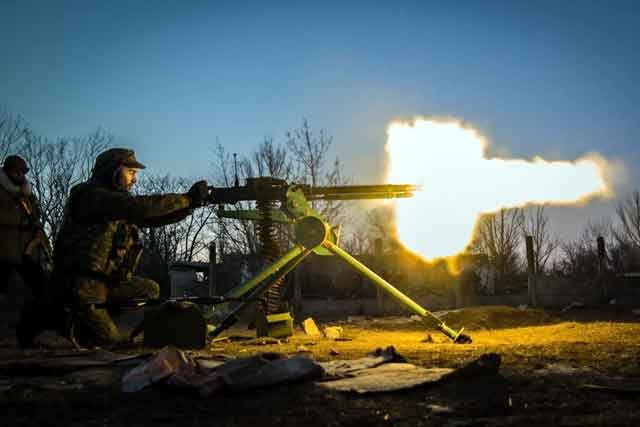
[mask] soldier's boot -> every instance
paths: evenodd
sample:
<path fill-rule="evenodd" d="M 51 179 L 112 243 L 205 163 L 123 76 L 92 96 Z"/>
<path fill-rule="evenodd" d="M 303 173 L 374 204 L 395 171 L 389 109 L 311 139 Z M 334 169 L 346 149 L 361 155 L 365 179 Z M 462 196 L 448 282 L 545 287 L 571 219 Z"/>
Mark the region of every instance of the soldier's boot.
<path fill-rule="evenodd" d="M 128 337 L 122 335 L 109 314 L 106 309 L 98 309 L 91 307 L 76 313 L 73 324 L 73 335 L 77 343 L 84 348 L 107 347 L 116 346 L 128 342 Z"/>
<path fill-rule="evenodd" d="M 82 350 L 82 346 L 77 342 L 75 335 L 75 325 L 73 312 L 70 308 L 64 307 L 57 312 L 58 316 L 58 332 L 61 337 L 69 341 L 73 346 L 78 351 Z"/>

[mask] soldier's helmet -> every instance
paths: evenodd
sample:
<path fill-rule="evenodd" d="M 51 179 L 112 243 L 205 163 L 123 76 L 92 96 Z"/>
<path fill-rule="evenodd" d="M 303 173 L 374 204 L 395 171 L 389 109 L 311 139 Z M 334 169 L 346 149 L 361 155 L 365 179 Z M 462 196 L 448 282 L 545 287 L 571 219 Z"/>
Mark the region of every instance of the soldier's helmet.
<path fill-rule="evenodd" d="M 99 154 L 96 158 L 92 171 L 92 179 L 94 179 L 104 183 L 111 183 L 114 172 L 120 167 L 124 166 L 137 169 L 145 169 L 145 166 L 136 159 L 134 150 L 119 148 L 111 148 Z"/>

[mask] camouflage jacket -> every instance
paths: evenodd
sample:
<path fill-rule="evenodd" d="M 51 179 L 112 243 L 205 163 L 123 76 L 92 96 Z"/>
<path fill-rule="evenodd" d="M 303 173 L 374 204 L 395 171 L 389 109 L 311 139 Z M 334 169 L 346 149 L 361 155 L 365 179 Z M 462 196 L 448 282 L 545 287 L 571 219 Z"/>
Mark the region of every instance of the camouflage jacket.
<path fill-rule="evenodd" d="M 96 275 L 112 281 L 129 280 L 135 268 L 141 253 L 141 245 L 139 239 L 138 226 L 145 227 L 160 226 L 180 221 L 191 213 L 191 200 L 186 194 L 171 194 L 144 196 L 134 196 L 127 192 L 115 190 L 100 184 L 95 179 L 78 185 L 73 188 L 66 206 L 65 220 L 55 244 L 55 275 L 66 275 L 85 274 Z"/>
<path fill-rule="evenodd" d="M 40 206 L 28 183 L 20 187 L 13 184 L 2 168 L 0 168 L 0 262 L 17 265 L 22 263 L 22 257 L 26 248 L 33 238 L 40 225 Z"/>

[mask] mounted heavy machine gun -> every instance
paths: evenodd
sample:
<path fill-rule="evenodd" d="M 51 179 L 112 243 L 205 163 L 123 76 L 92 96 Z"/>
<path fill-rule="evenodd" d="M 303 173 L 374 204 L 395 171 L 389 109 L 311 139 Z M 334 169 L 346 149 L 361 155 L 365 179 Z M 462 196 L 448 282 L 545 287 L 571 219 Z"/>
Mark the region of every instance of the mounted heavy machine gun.
<path fill-rule="evenodd" d="M 224 187 L 209 187 L 209 202 L 219 205 L 218 217 L 257 221 L 265 259 L 271 263 L 251 279 L 227 292 L 223 298 L 242 300 L 232 308 L 208 336 L 215 337 L 234 323 L 237 315 L 246 305 L 264 295 L 277 288 L 285 276 L 310 254 L 337 256 L 418 315 L 434 323 L 438 329 L 454 342 L 461 343 L 471 342 L 471 338 L 463 333 L 463 329 L 456 331 L 447 326 L 442 320 L 421 306 L 344 250 L 339 247 L 339 228 L 331 225 L 312 207 L 311 200 L 344 200 L 401 198 L 410 197 L 420 188 L 414 185 L 396 184 L 319 187 L 288 183 L 284 180 L 270 177 L 248 178 L 244 186 Z M 293 225 L 294 245 L 284 254 L 276 256 L 275 227 L 277 223 Z M 255 210 L 226 210 L 223 206 L 236 204 L 242 201 L 255 201 Z"/>

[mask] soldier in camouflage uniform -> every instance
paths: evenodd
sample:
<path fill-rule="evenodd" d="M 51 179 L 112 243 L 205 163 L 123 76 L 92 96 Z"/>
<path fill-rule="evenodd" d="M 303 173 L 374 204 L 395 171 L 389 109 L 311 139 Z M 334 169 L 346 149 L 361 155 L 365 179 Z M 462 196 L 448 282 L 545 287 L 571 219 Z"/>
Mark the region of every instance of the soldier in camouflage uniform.
<path fill-rule="evenodd" d="M 53 280 L 63 293 L 63 304 L 71 310 L 76 340 L 83 346 L 106 345 L 116 344 L 124 340 L 106 308 L 96 308 L 94 304 L 102 303 L 113 304 L 133 298 L 152 298 L 159 296 L 159 286 L 155 281 L 133 276 L 142 251 L 138 227 L 156 227 L 180 221 L 189 215 L 193 209 L 204 204 L 208 195 L 207 183 L 203 181 L 196 182 L 186 194 L 169 194 L 145 196 L 134 196 L 130 192 L 136 181 L 136 172 L 146 167 L 138 162 L 132 150 L 114 148 L 101 153 L 96 159 L 90 180 L 73 187 L 67 204 L 64 222 L 56 242 Z"/>
<path fill-rule="evenodd" d="M 26 177 L 29 170 L 26 161 L 18 155 L 10 155 L 5 160 L 0 172 L 0 302 L 8 291 L 9 280 L 13 272 L 17 272 L 22 279 L 31 289 L 33 298 L 26 301 L 20 312 L 20 319 L 16 327 L 16 335 L 19 342 L 25 331 L 30 330 L 30 318 L 28 314 L 40 309 L 42 305 L 43 294 L 46 286 L 51 268 L 51 251 L 49 242 L 42 227 L 40 206 Z"/>
<path fill-rule="evenodd" d="M 4 298 L 4 294 L 7 293 L 9 278 L 15 270 L 31 288 L 33 295 L 37 300 L 41 297 L 46 274 L 39 261 L 39 249 L 43 248 L 50 254 L 49 242 L 42 229 L 40 206 L 26 177 L 29 170 L 26 161 L 17 155 L 10 155 L 5 160 L 0 172 L 0 299 Z"/>

